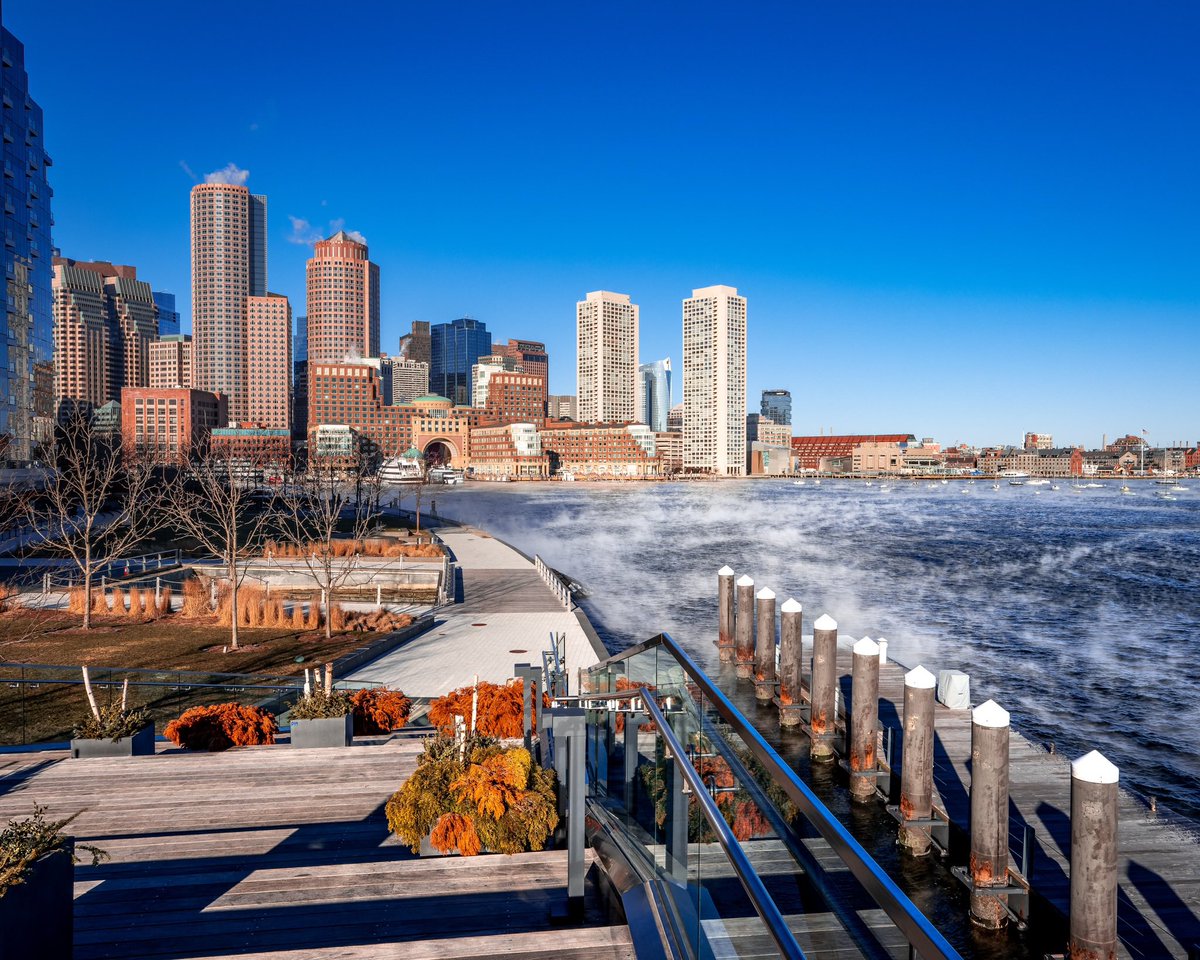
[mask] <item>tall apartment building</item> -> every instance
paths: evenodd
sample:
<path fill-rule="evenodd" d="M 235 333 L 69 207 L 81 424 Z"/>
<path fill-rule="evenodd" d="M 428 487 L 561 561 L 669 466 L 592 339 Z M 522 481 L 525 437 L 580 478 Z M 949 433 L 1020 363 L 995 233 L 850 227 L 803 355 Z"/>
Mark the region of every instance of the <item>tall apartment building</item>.
<path fill-rule="evenodd" d="M 492 355 L 511 357 L 516 362 L 518 371 L 542 377 L 543 386 L 548 392 L 549 378 L 549 360 L 545 344 L 540 342 L 510 338 L 506 343 L 492 343 Z M 548 399 L 548 393 L 542 397 L 544 404 Z"/>
<path fill-rule="evenodd" d="M 291 422 L 290 390 L 293 373 L 292 360 L 292 315 L 289 301 L 285 296 L 269 293 L 265 296 L 247 297 L 247 338 L 250 345 L 247 364 L 247 421 L 257 427 L 290 430 Z"/>
<path fill-rule="evenodd" d="M 497 372 L 492 375 L 488 384 L 483 421 L 492 424 L 500 424 L 526 422 L 541 426 L 545 421 L 544 379 L 541 375 L 514 371 L 510 372 Z"/>
<path fill-rule="evenodd" d="M 384 392 L 384 403 L 388 405 L 410 402 L 429 393 L 429 364 L 401 357 L 389 357 L 385 356 L 380 358 L 380 366 Z"/>
<path fill-rule="evenodd" d="M 672 370 L 670 358 L 665 359 L 639 366 L 639 399 L 637 420 L 647 425 L 656 433 L 666 432 L 668 415 L 671 407 L 671 392 Z"/>
<path fill-rule="evenodd" d="M 52 191 L 47 180 L 52 161 L 44 149 L 42 108 L 30 97 L 23 45 L 6 29 L 0 28 L 2 70 L 4 175 L 0 179 L 4 210 L 5 241 L 3 247 L 6 324 L 0 339 L 0 461 L 27 463 L 36 457 L 38 444 L 50 438 L 54 417 L 54 398 L 51 209 Z"/>
<path fill-rule="evenodd" d="M 487 407 L 488 388 L 491 377 L 495 374 L 505 372 L 515 372 L 521 369 L 517 361 L 512 357 L 494 354 L 482 356 L 472 367 L 472 406 L 481 407 Z"/>
<path fill-rule="evenodd" d="M 744 476 L 746 467 L 746 355 L 747 301 L 731 286 L 716 285 L 694 290 L 691 298 L 683 300 L 683 335 L 684 471 Z"/>
<path fill-rule="evenodd" d="M 153 291 L 152 296 L 158 313 L 158 333 L 159 337 L 178 335 L 181 329 L 180 316 L 176 306 L 176 294 L 159 291 Z"/>
<path fill-rule="evenodd" d="M 577 421 L 577 398 L 573 395 L 549 395 L 547 403 L 547 418 L 559 420 L 563 419 Z"/>
<path fill-rule="evenodd" d="M 331 237 L 315 244 L 313 257 L 307 261 L 307 341 L 308 359 L 312 362 L 338 362 L 348 358 L 377 357 L 380 352 L 379 267 L 368 259 L 368 247 L 345 232 L 339 231 Z"/>
<path fill-rule="evenodd" d="M 585 300 L 577 303 L 577 361 L 578 419 L 582 422 L 633 422 L 640 419 L 637 410 L 638 385 L 639 306 L 631 303 L 631 296 L 603 291 L 588 292 Z"/>
<path fill-rule="evenodd" d="M 266 297 L 266 196 L 253 195 L 244 185 L 210 181 L 191 188 L 191 220 L 194 381 L 198 388 L 226 396 L 231 420 L 246 421 L 249 411 L 247 383 L 250 344 L 247 338 L 247 297 Z"/>
<path fill-rule="evenodd" d="M 791 426 L 792 421 L 792 399 L 790 391 L 782 389 L 762 390 L 760 406 L 760 414 L 775 424 Z"/>
<path fill-rule="evenodd" d="M 400 336 L 399 343 L 399 356 L 403 358 L 417 362 L 423 362 L 428 365 L 431 361 L 431 330 L 429 321 L 413 321 L 411 333 Z"/>
<path fill-rule="evenodd" d="M 457 405 L 472 406 L 472 367 L 483 357 L 491 353 L 491 337 L 484 322 L 469 318 L 460 318 L 448 323 L 435 324 L 430 327 L 430 388 L 432 393 L 450 399 Z"/>
<path fill-rule="evenodd" d="M 192 339 L 190 335 L 175 334 L 160 337 L 150 344 L 150 369 L 149 386 L 153 389 L 180 388 L 191 388 L 193 383 L 192 370 Z"/>

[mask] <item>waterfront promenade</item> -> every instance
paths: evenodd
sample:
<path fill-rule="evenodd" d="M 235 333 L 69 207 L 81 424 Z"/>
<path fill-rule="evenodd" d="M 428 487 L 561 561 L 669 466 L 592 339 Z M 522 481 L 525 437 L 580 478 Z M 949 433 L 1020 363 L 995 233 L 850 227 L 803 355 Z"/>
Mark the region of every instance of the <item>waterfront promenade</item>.
<path fill-rule="evenodd" d="M 414 698 L 432 698 L 472 682 L 475 675 L 482 681 L 502 683 L 513 676 L 514 663 L 527 662 L 541 667 L 542 652 L 550 648 L 550 633 L 566 635 L 566 666 L 568 678 L 607 655 L 581 610 L 569 611 L 539 575 L 530 559 L 501 541 L 470 527 L 439 527 L 438 533 L 454 558 L 459 581 L 455 586 L 455 603 L 436 609 L 434 627 L 411 641 L 343 678 L 350 682 L 388 684 Z"/>

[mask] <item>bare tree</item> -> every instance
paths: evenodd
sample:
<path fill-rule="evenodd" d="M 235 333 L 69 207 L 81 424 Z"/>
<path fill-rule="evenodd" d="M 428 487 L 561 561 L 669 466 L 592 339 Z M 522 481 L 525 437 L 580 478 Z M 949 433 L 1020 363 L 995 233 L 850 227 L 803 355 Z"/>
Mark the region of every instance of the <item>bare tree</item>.
<path fill-rule="evenodd" d="M 58 430 L 49 448 L 48 460 L 53 466 L 41 491 L 20 501 L 35 546 L 69 558 L 79 572 L 85 594 L 83 629 L 91 628 L 92 590 L 95 579 L 108 564 L 126 554 L 135 544 L 165 525 L 165 501 L 161 470 L 151 458 L 129 449 L 122 450 L 108 435 L 95 431 L 85 417 L 76 417 Z"/>
<path fill-rule="evenodd" d="M 228 449 L 214 448 L 195 461 L 170 491 L 171 513 L 174 524 L 222 561 L 230 587 L 231 621 L 230 646 L 236 650 L 239 645 L 239 625 L 238 592 L 249 569 L 248 560 L 260 552 L 262 540 L 270 525 L 273 515 L 270 503 L 264 504 L 254 483 L 246 476 L 245 459 Z"/>
<path fill-rule="evenodd" d="M 332 634 L 330 613 L 336 592 L 356 572 L 356 563 L 336 546 L 338 540 L 361 540 L 370 533 L 378 514 L 378 479 L 370 475 L 368 460 L 360 452 L 349 458 L 311 457 L 304 472 L 294 476 L 282 492 L 279 528 L 282 537 L 300 553 L 310 575 L 323 593 L 326 603 L 325 634 L 328 639 Z"/>

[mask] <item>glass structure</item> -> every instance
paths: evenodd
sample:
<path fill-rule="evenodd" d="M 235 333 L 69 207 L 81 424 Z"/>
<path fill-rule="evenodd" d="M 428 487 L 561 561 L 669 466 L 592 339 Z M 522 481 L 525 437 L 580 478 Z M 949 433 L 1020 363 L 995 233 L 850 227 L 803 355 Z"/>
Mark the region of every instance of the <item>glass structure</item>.
<path fill-rule="evenodd" d="M 775 424 L 792 425 L 792 399 L 790 391 L 779 389 L 762 391 L 760 412 L 762 416 L 772 420 Z"/>
<path fill-rule="evenodd" d="M 36 460 L 40 443 L 48 438 L 54 422 L 51 205 L 52 194 L 46 173 L 53 162 L 44 149 L 42 109 L 30 98 L 22 44 L 6 29 L 0 28 L 0 42 L 2 46 L 4 257 L 4 275 L 6 290 L 6 330 L 0 340 L 0 462 L 23 464 Z"/>
<path fill-rule="evenodd" d="M 156 291 L 151 294 L 158 311 L 158 337 L 180 335 L 180 316 L 176 308 L 176 298 L 174 294 Z"/>
<path fill-rule="evenodd" d="M 671 406 L 671 391 L 672 371 L 670 358 L 641 365 L 639 369 L 640 384 L 641 420 L 655 432 L 666 432 L 668 428 L 668 416 Z"/>
<path fill-rule="evenodd" d="M 430 393 L 448 398 L 458 405 L 473 405 L 472 368 L 482 356 L 490 355 L 492 349 L 491 336 L 483 322 L 470 318 L 460 318 L 448 323 L 433 324 L 430 329 Z"/>

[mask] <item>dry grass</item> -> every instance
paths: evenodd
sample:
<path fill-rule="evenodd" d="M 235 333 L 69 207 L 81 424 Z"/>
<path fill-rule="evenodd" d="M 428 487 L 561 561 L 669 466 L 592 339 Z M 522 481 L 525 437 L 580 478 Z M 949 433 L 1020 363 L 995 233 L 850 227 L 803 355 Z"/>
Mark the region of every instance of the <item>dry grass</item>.
<path fill-rule="evenodd" d="M 440 559 L 443 555 L 442 548 L 429 543 L 407 544 L 379 538 L 363 540 L 334 540 L 329 542 L 327 551 L 320 545 L 314 542 L 307 543 L 302 546 L 268 541 L 263 545 L 264 552 L 278 558 L 301 559 L 315 553 L 337 557 L 350 557 L 355 556 L 383 558 L 396 558 L 403 557 Z"/>

